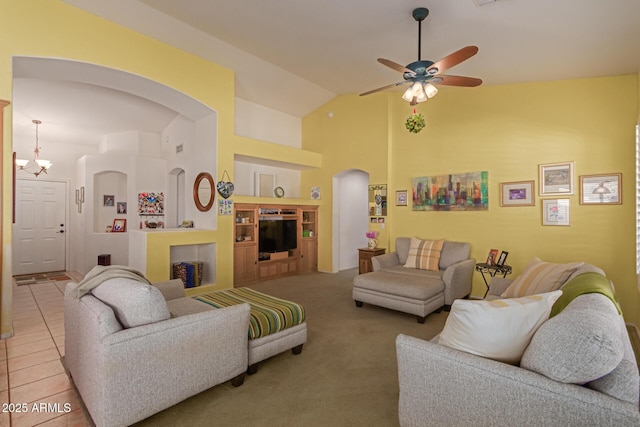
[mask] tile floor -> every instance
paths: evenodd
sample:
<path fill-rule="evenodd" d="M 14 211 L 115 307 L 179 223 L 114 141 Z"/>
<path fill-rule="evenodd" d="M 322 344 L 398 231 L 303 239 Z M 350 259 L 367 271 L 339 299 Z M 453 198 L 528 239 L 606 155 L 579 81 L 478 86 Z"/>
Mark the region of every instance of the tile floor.
<path fill-rule="evenodd" d="M 13 320 L 14 336 L 0 341 L 0 406 L 0 426 L 91 426 L 92 424 L 85 416 L 78 398 L 64 370 L 60 357 L 64 355 L 63 291 L 67 281 L 58 281 L 30 285 L 14 286 L 14 311 Z M 76 273 L 67 273 L 75 280 L 82 279 Z M 17 411 L 26 407 L 27 412 Z"/>

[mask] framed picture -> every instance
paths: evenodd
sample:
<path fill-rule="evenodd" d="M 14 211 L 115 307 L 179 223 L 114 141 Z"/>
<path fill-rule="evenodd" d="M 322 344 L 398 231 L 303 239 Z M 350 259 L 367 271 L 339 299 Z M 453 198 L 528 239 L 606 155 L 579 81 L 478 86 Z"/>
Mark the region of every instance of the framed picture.
<path fill-rule="evenodd" d="M 497 249 L 491 249 L 488 255 L 486 263 L 488 265 L 495 265 L 497 261 L 498 257 L 499 250 Z"/>
<path fill-rule="evenodd" d="M 557 195 L 569 195 L 574 194 L 573 168 L 574 164 L 573 162 L 566 162 L 562 163 L 539 164 L 539 190 L 540 196 Z"/>
<path fill-rule="evenodd" d="M 528 181 L 510 182 L 500 183 L 500 206 L 503 207 L 526 206 L 535 206 L 534 187 L 534 180 Z"/>
<path fill-rule="evenodd" d="M 86 187 L 82 186 L 80 188 L 80 202 L 84 203 L 85 201 L 85 188 Z"/>
<path fill-rule="evenodd" d="M 103 205 L 106 206 L 114 206 L 114 195 L 104 195 L 103 198 Z"/>
<path fill-rule="evenodd" d="M 615 174 L 591 175 L 584 175 L 580 176 L 580 205 L 597 204 L 622 204 L 622 194 L 621 190 L 622 180 L 622 173 L 613 173 Z"/>
<path fill-rule="evenodd" d="M 80 203 L 80 191 L 81 190 L 77 189 L 75 191 L 75 203 L 78 204 Z"/>
<path fill-rule="evenodd" d="M 126 219 L 122 219 L 118 218 L 114 220 L 112 228 L 112 232 L 125 232 L 126 230 Z"/>
<path fill-rule="evenodd" d="M 120 214 L 126 214 L 127 212 L 127 203 L 125 202 L 117 202 L 117 213 Z"/>
<path fill-rule="evenodd" d="M 497 266 L 501 267 L 505 265 L 506 259 L 509 253 L 505 251 L 502 251 L 496 263 Z"/>
<path fill-rule="evenodd" d="M 559 226 L 570 226 L 570 199 L 546 199 L 542 201 L 543 209 L 542 225 Z"/>
<path fill-rule="evenodd" d="M 408 206 L 408 198 L 407 200 L 408 191 L 406 190 L 399 190 L 401 191 L 396 191 L 396 206 Z"/>

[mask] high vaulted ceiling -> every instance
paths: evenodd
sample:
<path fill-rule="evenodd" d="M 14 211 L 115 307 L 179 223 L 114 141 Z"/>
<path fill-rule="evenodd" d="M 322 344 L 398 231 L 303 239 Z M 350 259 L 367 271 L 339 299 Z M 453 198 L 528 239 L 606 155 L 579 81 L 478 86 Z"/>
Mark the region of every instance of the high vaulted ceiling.
<path fill-rule="evenodd" d="M 634 74 L 640 69 L 640 0 L 498 0 L 478 7 L 475 0 L 321 0 L 313 2 L 294 0 L 63 0 L 69 4 L 232 69 L 236 75 L 236 97 L 302 118 L 338 94 L 360 93 L 402 80 L 401 75 L 375 61 L 380 57 L 405 65 L 418 59 L 418 27 L 410 12 L 417 7 L 427 7 L 430 12 L 422 26 L 422 59 L 437 60 L 467 45 L 479 46 L 478 54 L 450 70 L 450 74 L 478 77 L 487 85 Z M 33 118 L 42 120 L 42 133 L 46 136 L 53 120 L 63 116 L 73 118 L 63 123 L 66 133 L 59 140 L 91 142 L 101 139 L 101 135 L 130 127 L 159 133 L 173 114 L 139 98 L 121 93 L 112 95 L 84 84 L 68 91 L 71 82 L 66 82 L 65 103 L 60 103 L 59 89 L 45 87 L 55 81 L 23 82 L 14 85 L 14 143 L 33 140 Z M 113 102 L 129 103 L 127 120 L 107 113 Z M 38 78 L 26 70 L 14 70 L 14 78 Z M 79 117 L 83 118 L 76 129 L 71 123 Z M 48 70 L 39 67 L 39 73 L 47 75 Z M 100 103 L 98 96 L 111 96 Z M 83 102 L 89 95 L 94 102 Z"/>
<path fill-rule="evenodd" d="M 488 85 L 509 83 L 633 74 L 640 68 L 640 0 L 499 0 L 480 6 L 485 0 L 322 0 L 313 2 L 289 0 L 123 0 L 107 2 L 100 0 L 66 0 L 67 2 L 192 52 L 233 69 L 237 76 L 237 96 L 294 115 L 302 117 L 336 94 L 358 93 L 403 80 L 400 74 L 377 63 L 376 58 L 383 57 L 405 65 L 416 60 L 418 27 L 410 13 L 417 7 L 426 7 L 431 12 L 422 25 L 422 59 L 437 60 L 467 45 L 479 46 L 477 55 L 451 70 L 451 74 L 479 77 Z"/>

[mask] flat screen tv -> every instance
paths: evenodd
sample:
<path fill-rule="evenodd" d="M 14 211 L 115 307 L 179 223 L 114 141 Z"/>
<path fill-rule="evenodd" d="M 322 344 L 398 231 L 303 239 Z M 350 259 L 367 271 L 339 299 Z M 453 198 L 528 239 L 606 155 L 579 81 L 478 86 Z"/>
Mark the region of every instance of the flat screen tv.
<path fill-rule="evenodd" d="M 281 219 L 261 219 L 259 222 L 259 252 L 284 252 L 297 248 L 297 222 L 295 219 L 291 220 Z"/>

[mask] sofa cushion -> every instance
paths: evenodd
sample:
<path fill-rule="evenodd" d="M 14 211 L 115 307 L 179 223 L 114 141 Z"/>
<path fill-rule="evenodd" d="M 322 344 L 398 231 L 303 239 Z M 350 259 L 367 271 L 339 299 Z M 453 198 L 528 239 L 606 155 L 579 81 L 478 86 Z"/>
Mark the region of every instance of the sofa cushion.
<path fill-rule="evenodd" d="M 567 383 L 583 384 L 601 377 L 613 371 L 622 359 L 624 346 L 619 327 L 620 318 L 616 308 L 608 298 L 600 294 L 585 294 L 573 300 L 563 311 L 543 324 L 534 335 L 522 358 L 521 367 L 541 374 L 560 382 Z"/>
<path fill-rule="evenodd" d="M 543 262 L 537 257 L 530 261 L 523 271 L 501 295 L 504 298 L 511 298 L 550 292 L 559 289 L 568 279 L 574 271 L 585 263 L 581 262 L 562 264 Z"/>
<path fill-rule="evenodd" d="M 444 241 L 444 245 L 443 246 L 439 263 L 439 269 L 445 269 L 454 264 L 461 261 L 468 259 L 470 255 L 470 244 L 461 242 Z"/>
<path fill-rule="evenodd" d="M 416 238 L 412 238 L 406 263 L 405 262 L 404 267 L 435 271 L 439 271 L 439 263 L 442 250 L 444 244 L 444 240 L 421 240 Z"/>
<path fill-rule="evenodd" d="M 477 355 L 506 363 L 517 364 L 538 327 L 548 318 L 552 306 L 563 291 L 554 292 L 518 298 L 486 301 L 458 299 L 454 301 L 439 340 L 439 344 Z"/>
<path fill-rule="evenodd" d="M 406 263 L 411 242 L 411 238 L 405 237 L 397 237 L 396 240 L 396 244 L 395 251 L 397 255 L 399 263 L 403 265 Z"/>
<path fill-rule="evenodd" d="M 124 328 L 129 328 L 157 322 L 170 318 L 170 313 L 163 295 L 159 289 L 149 284 L 130 279 L 120 278 L 106 280 L 91 290 L 93 296 L 112 308 L 118 320 Z"/>

